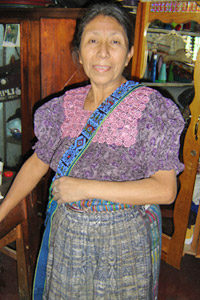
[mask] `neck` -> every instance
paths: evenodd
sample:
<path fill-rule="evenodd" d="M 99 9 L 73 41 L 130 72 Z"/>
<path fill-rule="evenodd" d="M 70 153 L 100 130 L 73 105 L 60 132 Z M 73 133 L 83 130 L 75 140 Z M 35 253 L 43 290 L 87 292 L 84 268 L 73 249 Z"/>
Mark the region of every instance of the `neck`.
<path fill-rule="evenodd" d="M 116 85 L 109 84 L 111 85 L 107 88 L 103 85 L 102 86 L 91 83 L 91 88 L 87 96 L 85 101 L 84 108 L 85 110 L 89 110 L 93 111 L 108 97 L 122 84 L 126 82 L 126 79 L 123 77 L 121 81 Z"/>

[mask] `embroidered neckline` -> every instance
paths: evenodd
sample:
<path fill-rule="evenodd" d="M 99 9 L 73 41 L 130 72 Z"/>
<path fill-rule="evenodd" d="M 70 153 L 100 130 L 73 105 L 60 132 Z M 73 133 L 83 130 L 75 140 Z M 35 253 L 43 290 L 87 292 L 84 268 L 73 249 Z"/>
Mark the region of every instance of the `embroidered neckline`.
<path fill-rule="evenodd" d="M 115 109 L 112 113 L 105 121 L 97 133 L 92 142 L 105 143 L 110 145 L 114 144 L 118 146 L 130 147 L 131 145 L 135 143 L 137 135 L 137 122 L 141 117 L 144 110 L 150 98 L 150 94 L 152 94 L 153 90 L 149 88 L 145 87 L 140 87 L 134 91 L 121 102 Z M 61 128 L 63 138 L 69 136 L 70 138 L 74 138 L 78 136 L 81 132 L 87 120 L 93 112 L 92 111 L 84 110 L 83 107 L 85 98 L 91 86 L 86 86 L 73 90 L 67 91 L 64 97 L 63 105 L 65 116 L 65 120 Z M 125 85 L 130 82 L 127 82 L 122 85 Z"/>

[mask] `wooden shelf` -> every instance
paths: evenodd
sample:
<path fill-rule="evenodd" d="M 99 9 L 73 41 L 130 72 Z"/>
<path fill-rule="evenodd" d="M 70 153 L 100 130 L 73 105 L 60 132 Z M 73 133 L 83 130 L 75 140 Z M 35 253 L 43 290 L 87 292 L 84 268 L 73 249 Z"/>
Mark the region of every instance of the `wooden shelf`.
<path fill-rule="evenodd" d="M 165 29 L 153 28 L 149 27 L 147 33 L 153 32 L 154 33 L 160 33 L 167 34 L 171 32 L 172 32 L 173 29 L 169 30 L 170 29 Z M 183 31 L 179 30 L 181 31 L 178 31 L 174 29 L 178 36 L 179 35 L 186 35 L 196 37 L 200 37 L 200 32 Z"/>
<path fill-rule="evenodd" d="M 193 81 L 192 83 L 188 83 L 172 82 L 173 83 L 168 82 L 164 83 L 152 82 L 142 82 L 143 85 L 147 86 L 164 87 L 162 86 L 169 87 L 181 87 L 192 86 L 194 85 Z"/>

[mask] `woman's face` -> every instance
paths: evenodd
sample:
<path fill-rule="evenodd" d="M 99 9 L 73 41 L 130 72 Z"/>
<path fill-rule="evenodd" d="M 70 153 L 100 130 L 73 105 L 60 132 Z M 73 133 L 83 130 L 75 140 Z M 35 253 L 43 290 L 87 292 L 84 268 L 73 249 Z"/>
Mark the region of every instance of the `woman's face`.
<path fill-rule="evenodd" d="M 99 15 L 87 24 L 83 32 L 81 41 L 79 61 L 83 66 L 85 72 L 90 79 L 91 83 L 105 87 L 108 85 L 110 85 L 118 87 L 121 83 L 123 77 L 122 73 L 124 69 L 128 64 L 131 57 L 133 53 L 133 48 L 129 53 L 128 48 L 128 40 L 125 32 L 122 26 L 118 22 L 115 18 L 107 16 Z"/>

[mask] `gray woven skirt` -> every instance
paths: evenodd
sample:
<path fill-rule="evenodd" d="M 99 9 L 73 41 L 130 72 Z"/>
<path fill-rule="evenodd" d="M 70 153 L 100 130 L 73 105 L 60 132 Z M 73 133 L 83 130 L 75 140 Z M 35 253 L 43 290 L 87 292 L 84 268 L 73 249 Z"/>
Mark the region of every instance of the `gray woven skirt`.
<path fill-rule="evenodd" d="M 77 212 L 69 210 L 66 205 L 60 205 L 54 216 L 51 233 L 47 266 L 45 288 L 43 299 L 48 300 L 146 300 L 157 299 L 159 270 L 160 262 L 161 236 L 161 220 L 159 207 L 155 205 L 150 206 L 146 211 L 142 206 L 131 209 L 121 210 L 113 212 L 101 212 L 99 213 Z"/>

